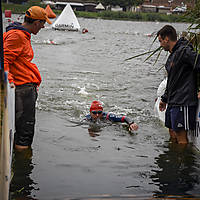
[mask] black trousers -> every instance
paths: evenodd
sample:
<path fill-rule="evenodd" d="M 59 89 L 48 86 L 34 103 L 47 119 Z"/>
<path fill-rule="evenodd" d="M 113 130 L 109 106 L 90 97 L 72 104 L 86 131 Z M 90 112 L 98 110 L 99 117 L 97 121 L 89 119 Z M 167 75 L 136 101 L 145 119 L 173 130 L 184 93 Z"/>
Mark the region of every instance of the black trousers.
<path fill-rule="evenodd" d="M 32 144 L 34 135 L 35 117 L 35 108 L 37 97 L 37 90 L 36 85 L 31 83 L 27 83 L 27 84 L 16 86 L 15 95 L 15 126 L 16 130 L 15 135 L 15 144 L 23 146 L 29 146 Z"/>

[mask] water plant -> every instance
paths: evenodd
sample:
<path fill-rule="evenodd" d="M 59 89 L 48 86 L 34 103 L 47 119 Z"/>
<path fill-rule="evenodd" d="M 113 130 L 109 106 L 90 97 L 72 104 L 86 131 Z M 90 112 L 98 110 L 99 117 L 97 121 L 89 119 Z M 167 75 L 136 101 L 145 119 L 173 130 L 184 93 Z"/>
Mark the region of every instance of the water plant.
<path fill-rule="evenodd" d="M 188 46 L 191 42 L 194 48 L 197 53 L 200 53 L 200 0 L 197 0 L 196 4 L 193 9 L 191 9 L 184 15 L 186 16 L 193 21 L 186 30 L 178 34 L 179 37 L 185 37 L 188 41 Z M 150 58 L 155 55 L 157 55 L 154 65 L 157 62 L 163 49 L 162 47 L 157 48 L 153 50 L 151 50 L 151 48 L 156 40 L 157 39 L 157 35 L 155 35 L 154 39 L 150 48 L 147 52 L 142 53 L 131 57 L 124 60 L 127 61 L 136 58 L 140 56 L 148 55 L 147 59 L 146 57 L 144 61 L 144 62 L 148 60 Z"/>

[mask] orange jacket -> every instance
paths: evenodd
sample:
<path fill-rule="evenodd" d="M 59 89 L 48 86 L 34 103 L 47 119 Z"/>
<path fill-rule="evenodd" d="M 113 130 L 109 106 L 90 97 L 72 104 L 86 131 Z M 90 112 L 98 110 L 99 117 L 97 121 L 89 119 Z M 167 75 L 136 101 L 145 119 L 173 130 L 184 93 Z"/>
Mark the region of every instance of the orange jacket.
<path fill-rule="evenodd" d="M 14 81 L 15 86 L 20 85 L 27 83 L 35 83 L 39 86 L 41 82 L 41 78 L 40 73 L 37 67 L 34 63 L 31 62 L 34 56 L 33 50 L 31 44 L 31 34 L 28 32 L 24 30 L 14 29 L 10 29 L 12 30 L 9 30 L 3 34 L 4 48 L 4 67 L 7 72 L 8 70 L 8 78 L 10 83 Z"/>

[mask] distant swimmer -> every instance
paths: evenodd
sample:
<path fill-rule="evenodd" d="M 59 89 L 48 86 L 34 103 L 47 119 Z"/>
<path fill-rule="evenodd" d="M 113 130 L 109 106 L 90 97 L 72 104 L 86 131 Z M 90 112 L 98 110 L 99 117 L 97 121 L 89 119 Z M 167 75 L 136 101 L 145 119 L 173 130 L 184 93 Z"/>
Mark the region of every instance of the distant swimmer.
<path fill-rule="evenodd" d="M 84 28 L 82 30 L 83 35 L 84 34 L 88 32 L 88 29 Z"/>
<path fill-rule="evenodd" d="M 150 33 L 149 34 L 145 34 L 145 36 L 150 37 L 154 36 Z"/>
<path fill-rule="evenodd" d="M 43 43 L 52 45 L 56 45 L 58 44 L 54 41 L 50 39 L 46 39 L 48 40 L 44 40 Z"/>
<path fill-rule="evenodd" d="M 48 44 L 51 44 L 56 45 L 56 41 L 55 43 L 54 41 L 50 39 L 48 42 L 50 43 Z"/>
<path fill-rule="evenodd" d="M 152 33 L 143 34 L 148 37 L 151 37 L 155 36 L 156 32 L 152 32 Z"/>
<path fill-rule="evenodd" d="M 90 121 L 95 123 L 96 122 L 99 120 L 103 121 L 107 121 L 108 120 L 112 122 L 119 122 L 123 123 L 123 122 L 127 123 L 129 127 L 129 131 L 134 130 L 134 131 L 138 130 L 138 126 L 134 121 L 130 119 L 126 116 L 119 116 L 112 113 L 107 112 L 103 112 L 103 107 L 101 103 L 102 102 L 97 101 L 93 101 L 91 104 L 90 109 L 90 114 L 86 115 L 86 116 L 85 120 Z"/>
<path fill-rule="evenodd" d="M 51 45 L 52 44 L 56 44 L 55 43 L 53 40 L 50 40 Z"/>

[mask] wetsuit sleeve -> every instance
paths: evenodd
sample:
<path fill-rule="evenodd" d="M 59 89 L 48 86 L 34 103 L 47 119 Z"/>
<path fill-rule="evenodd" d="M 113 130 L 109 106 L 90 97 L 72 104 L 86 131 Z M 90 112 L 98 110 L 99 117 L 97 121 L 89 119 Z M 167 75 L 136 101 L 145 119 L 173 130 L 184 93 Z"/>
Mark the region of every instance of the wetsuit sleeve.
<path fill-rule="evenodd" d="M 134 123 L 134 121 L 129 119 L 127 116 L 118 116 L 112 113 L 108 113 L 106 119 L 107 119 L 113 122 L 124 122 L 130 125 L 130 124 Z"/>
<path fill-rule="evenodd" d="M 125 117 L 124 120 L 128 125 L 130 125 L 134 123 L 134 121 L 127 117 Z"/>
<path fill-rule="evenodd" d="M 91 121 L 91 119 L 92 119 L 90 114 L 88 114 L 88 116 L 87 114 L 83 120 L 87 121 Z"/>
<path fill-rule="evenodd" d="M 90 114 L 86 115 L 80 122 L 81 123 L 87 123 L 92 121 L 91 116 Z"/>

